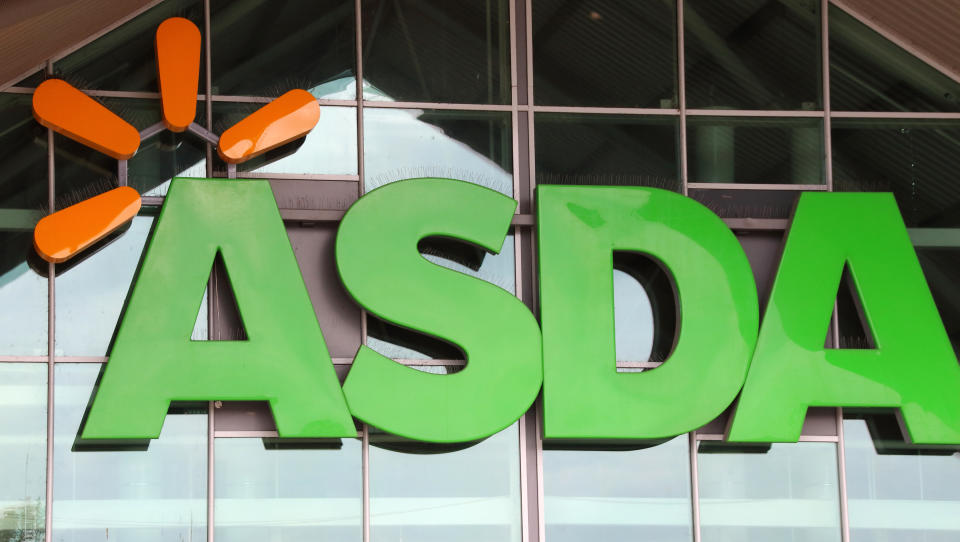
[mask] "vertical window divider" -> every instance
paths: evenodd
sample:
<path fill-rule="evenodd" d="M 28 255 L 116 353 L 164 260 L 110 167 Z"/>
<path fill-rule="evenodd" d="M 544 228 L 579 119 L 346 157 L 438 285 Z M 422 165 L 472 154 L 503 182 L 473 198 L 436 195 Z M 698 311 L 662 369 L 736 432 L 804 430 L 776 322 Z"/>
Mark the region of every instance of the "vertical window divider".
<path fill-rule="evenodd" d="M 215 538 L 215 402 L 211 400 L 208 404 L 207 453 L 207 463 L 206 528 L 207 542 L 213 542 Z M 205 75 L 205 124 L 208 131 L 213 132 L 212 109 L 212 63 L 211 52 L 212 48 L 210 0 L 203 0 L 204 34 L 203 38 Z M 214 320 L 212 307 L 216 307 L 217 286 L 215 273 L 211 273 L 208 285 L 207 319 L 208 323 L 208 340 L 213 339 L 214 327 Z M 206 172 L 208 177 L 213 177 L 213 147 L 208 140 L 205 144 L 206 158 Z"/>
<path fill-rule="evenodd" d="M 677 75 L 678 103 L 680 127 L 679 142 L 681 186 L 683 196 L 688 195 L 688 186 L 689 182 L 688 171 L 687 142 L 687 120 L 685 68 L 685 58 L 684 15 L 684 0 L 676 0 L 677 48 L 678 70 Z"/>
<path fill-rule="evenodd" d="M 356 72 L 355 95 L 357 130 L 357 146 L 358 198 L 363 196 L 365 192 L 365 167 L 364 128 L 363 69 L 362 13 L 362 0 L 354 0 L 355 30 L 355 52 Z M 360 313 L 361 345 L 367 345 L 367 311 L 361 307 Z M 369 527 L 366 514 L 363 529 L 365 542 L 369 539 Z M 364 496 L 364 510 L 367 510 L 367 500 Z M 367 448 L 364 444 L 364 454 L 368 453 Z M 366 476 L 366 469 L 364 465 L 364 476 Z"/>
<path fill-rule="evenodd" d="M 833 191 L 832 150 L 830 82 L 829 35 L 829 21 L 828 17 L 829 7 L 829 0 L 821 0 L 821 37 L 822 101 L 824 125 L 824 176 L 828 191 Z"/>
<path fill-rule="evenodd" d="M 47 412 L 45 474 L 45 527 L 44 538 L 45 542 L 52 542 L 53 462 L 54 416 L 55 341 L 55 264 L 48 262 L 48 324 L 47 359 L 48 363 L 47 372 Z M 52 129 L 47 128 L 47 149 L 48 211 L 52 214 L 55 210 L 55 202 L 56 198 L 55 185 L 54 135 Z M 53 60 L 47 60 L 45 70 L 48 77 L 53 75 Z"/>
<path fill-rule="evenodd" d="M 207 507 L 206 513 L 207 521 L 206 529 L 207 537 L 207 542 L 213 542 L 215 537 L 215 409 L 216 411 L 215 401 L 208 401 L 207 451 L 207 497 L 206 501 Z"/>
<path fill-rule="evenodd" d="M 370 542 L 370 496 L 369 441 L 370 427 L 366 424 L 362 424 L 361 448 L 362 490 L 362 542 Z"/>
<path fill-rule="evenodd" d="M 847 487 L 846 480 L 845 449 L 843 425 L 843 409 L 839 407 L 836 410 L 836 427 L 838 439 L 837 444 L 839 501 L 840 501 L 841 538 L 843 542 L 849 542 L 850 538 Z"/>
<path fill-rule="evenodd" d="M 700 519 L 699 486 L 698 471 L 697 442 L 697 438 L 696 431 L 693 431 L 688 434 L 689 452 L 690 478 L 691 494 L 690 492 L 691 504 L 691 528 L 694 542 L 701 542 Z"/>

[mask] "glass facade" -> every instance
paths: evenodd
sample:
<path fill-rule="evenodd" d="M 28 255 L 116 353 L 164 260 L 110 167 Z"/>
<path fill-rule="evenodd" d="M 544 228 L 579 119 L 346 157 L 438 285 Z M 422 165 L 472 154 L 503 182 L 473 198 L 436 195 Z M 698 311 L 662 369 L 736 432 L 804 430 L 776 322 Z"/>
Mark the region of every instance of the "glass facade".
<path fill-rule="evenodd" d="M 417 247 L 428 261 L 497 285 L 537 310 L 535 194 L 537 185 L 651 186 L 691 196 L 721 216 L 738 236 L 750 259 L 762 301 L 768 299 L 790 213 L 801 191 L 893 192 L 954 349 L 960 350 L 958 297 L 960 126 L 957 83 L 842 8 L 821 0 L 664 1 L 473 0 L 462 2 L 388 0 L 165 0 L 85 45 L 50 60 L 50 74 L 37 73 L 0 92 L 0 393 L 5 405 L 0 421 L 0 540 L 27 542 L 257 540 L 586 542 L 596 540 L 799 542 L 940 542 L 960 538 L 960 472 L 957 450 L 908 446 L 890 414 L 836 408 L 809 414 L 799 443 L 737 448 L 724 441 L 725 418 L 660 444 L 543 442 L 541 404 L 535 403 L 517 423 L 480 442 L 453 446 L 419 445 L 359 424 L 356 440 L 289 442 L 279 438 L 265 404 L 173 404 L 159 440 L 93 449 L 77 436 L 172 178 L 231 175 L 212 144 L 189 134 L 152 133 L 125 165 L 41 126 L 32 116 L 30 93 L 46 77 L 62 77 L 143 131 L 160 122 L 152 33 L 161 20 L 178 15 L 197 23 L 205 40 L 195 123 L 217 135 L 289 88 L 304 88 L 319 100 L 322 118 L 312 133 L 239 166 L 236 176 L 269 180 L 339 378 L 345 379 L 358 346 L 363 343 L 407 366 L 444 377 L 468 363 L 459 347 L 374 318 L 354 303 L 337 278 L 333 246 L 342 213 L 363 194 L 397 180 L 427 176 L 466 180 L 514 198 L 519 206 L 500 254 L 434 237 Z M 616 371 L 649 372 L 667 360 L 680 329 L 673 286 L 663 270 L 642 255 L 614 253 Z M 49 266 L 33 254 L 31 231 L 40 217 L 125 183 L 144 195 L 144 208 L 119 234 L 67 264 Z M 215 266 L 192 333 L 193 340 L 247 339 L 223 267 Z M 839 299 L 835 331 L 841 348 L 872 346 L 869 331 L 858 328 L 855 300 Z"/>

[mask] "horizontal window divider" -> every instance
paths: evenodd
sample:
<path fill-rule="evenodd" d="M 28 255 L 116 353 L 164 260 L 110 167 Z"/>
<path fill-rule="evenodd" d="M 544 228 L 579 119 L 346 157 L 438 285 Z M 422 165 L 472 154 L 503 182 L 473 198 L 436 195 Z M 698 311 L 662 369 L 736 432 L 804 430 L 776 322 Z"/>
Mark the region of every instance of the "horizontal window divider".
<path fill-rule="evenodd" d="M 160 96 L 159 92 L 137 91 L 119 91 L 95 89 L 78 89 L 89 96 L 113 98 L 138 99 L 155 99 L 159 100 Z M 205 96 L 201 94 L 197 96 L 197 101 L 201 101 L 205 100 Z"/>
<path fill-rule="evenodd" d="M 353 358 L 345 357 L 332 357 L 332 361 L 334 365 L 341 365 L 345 366 L 353 364 Z"/>
<path fill-rule="evenodd" d="M 143 196 L 141 199 L 142 206 L 162 206 L 166 196 Z"/>
<path fill-rule="evenodd" d="M 928 248 L 960 248 L 960 228 L 908 228 L 907 231 L 912 243 L 915 247 Z"/>
<path fill-rule="evenodd" d="M 511 221 L 511 225 L 518 226 L 532 226 L 536 224 L 535 215 L 531 214 L 515 214 Z"/>
<path fill-rule="evenodd" d="M 722 218 L 723 222 L 732 230 L 747 231 L 781 231 L 786 229 L 789 221 L 788 219 L 754 218 Z"/>
<path fill-rule="evenodd" d="M 392 361 L 408 366 L 450 366 L 457 367 L 466 365 L 466 360 L 434 359 L 405 359 L 397 358 Z"/>
<path fill-rule="evenodd" d="M 214 438 L 278 438 L 279 436 L 278 431 L 263 431 L 219 430 L 214 430 Z"/>
<path fill-rule="evenodd" d="M 698 116 L 705 117 L 757 117 L 780 118 L 821 118 L 825 116 L 824 111 L 820 110 L 747 110 L 725 109 L 687 109 L 686 113 L 688 117 Z"/>
<path fill-rule="evenodd" d="M 345 210 L 317 209 L 318 210 L 304 209 L 292 209 L 280 208 L 280 213 L 283 220 L 288 221 L 317 222 L 336 222 L 341 221 L 346 212 Z"/>
<path fill-rule="evenodd" d="M 3 93 L 16 94 L 32 94 L 35 89 L 31 87 L 22 87 L 12 86 L 2 90 Z"/>
<path fill-rule="evenodd" d="M 671 108 L 635 108 L 613 107 L 594 107 L 572 106 L 563 106 L 523 105 L 517 108 L 520 110 L 532 111 L 536 113 L 568 113 L 601 114 L 637 115 L 644 116 L 680 116 L 680 110 Z"/>
<path fill-rule="evenodd" d="M 656 368 L 661 366 L 664 362 L 637 361 L 616 361 L 616 368 Z"/>
<path fill-rule="evenodd" d="M 238 172 L 238 178 L 279 180 L 306 180 L 329 181 L 340 181 L 359 182 L 359 176 L 352 174 L 292 174 L 280 173 L 258 172 Z"/>
<path fill-rule="evenodd" d="M 504 105 L 496 104 L 468 104 L 446 103 L 420 102 L 378 101 L 368 101 L 364 100 L 362 105 L 366 108 L 384 108 L 407 109 L 428 109 L 451 110 L 476 111 L 490 111 L 509 112 L 513 111 L 514 106 L 508 104 Z"/>
<path fill-rule="evenodd" d="M 835 443 L 839 441 L 839 436 L 821 435 L 801 435 L 799 438 L 799 442 L 831 442 Z"/>
<path fill-rule="evenodd" d="M 105 363 L 108 361 L 108 357 L 104 356 L 55 356 L 54 359 L 55 363 Z"/>
<path fill-rule="evenodd" d="M 831 118 L 866 119 L 894 119 L 917 120 L 960 120 L 960 112 L 885 112 L 831 111 Z"/>
<path fill-rule="evenodd" d="M 798 442 L 832 442 L 836 443 L 839 440 L 837 436 L 819 435 L 800 435 Z M 710 434 L 696 433 L 696 441 L 724 441 L 726 437 L 722 434 Z"/>
<path fill-rule="evenodd" d="M 49 356 L 43 355 L 45 356 L 0 356 L 0 363 L 47 363 L 49 360 Z"/>
<path fill-rule="evenodd" d="M 824 184 L 780 184 L 768 183 L 764 184 L 756 183 L 722 183 L 700 182 L 689 182 L 688 187 L 692 189 L 719 190 L 772 190 L 795 191 L 827 191 L 828 187 Z"/>

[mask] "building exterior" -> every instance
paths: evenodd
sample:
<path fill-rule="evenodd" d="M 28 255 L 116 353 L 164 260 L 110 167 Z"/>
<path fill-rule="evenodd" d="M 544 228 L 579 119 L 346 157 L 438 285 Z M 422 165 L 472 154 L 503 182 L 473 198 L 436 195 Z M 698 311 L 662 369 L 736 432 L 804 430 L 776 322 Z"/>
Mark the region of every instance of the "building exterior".
<path fill-rule="evenodd" d="M 430 177 L 462 179 L 515 198 L 518 206 L 502 250 L 495 255 L 468 245 L 433 240 L 418 247 L 428 260 L 498 285 L 539 314 L 535 194 L 538 185 L 645 186 L 682 193 L 710 208 L 734 231 L 751 264 L 762 310 L 769 298 L 794 204 L 802 192 L 893 192 L 950 341 L 960 342 L 960 187 L 960 62 L 939 49 L 937 35 L 914 32 L 911 41 L 891 30 L 897 8 L 855 1 L 788 0 L 566 1 L 561 0 L 355 1 L 162 0 L 37 63 L 37 72 L 0 88 L 0 442 L 0 540 L 9 541 L 467 541 L 559 542 L 592 540 L 937 542 L 960 539 L 960 457 L 953 447 L 923 448 L 907 444 L 893 411 L 810 408 L 798 442 L 748 446 L 725 442 L 729 411 L 697 430 L 660 443 L 549 442 L 542 439 L 542 403 L 538 400 L 514 425 L 476 444 L 440 445 L 406 441 L 358 421 L 358 438 L 310 442 L 280 440 L 266 403 L 217 401 L 173 405 L 159 437 L 146 447 L 87 446 L 78 434 L 172 177 L 268 179 L 339 378 L 343 380 L 361 343 L 416 370 L 447 376 L 464 369 L 464 353 L 458 346 L 391 324 L 363 311 L 339 283 L 333 245 L 342 215 L 362 194 L 400 179 Z M 47 78 L 63 78 L 144 132 L 161 121 L 153 33 L 169 17 L 185 17 L 202 30 L 203 46 L 196 124 L 217 135 L 287 90 L 302 87 L 318 99 L 322 117 L 313 132 L 230 170 L 210 143 L 188 133 L 147 132 L 136 155 L 123 164 L 39 125 L 30 109 L 34 89 Z M 669 276 L 648 257 L 621 251 L 613 254 L 617 372 L 653 371 L 668 360 L 681 326 Z M 62 265 L 48 266 L 33 254 L 32 230 L 40 217 L 111 189 L 123 183 L 140 191 L 144 207 L 120 235 Z M 246 331 L 222 261 L 215 262 L 196 320 L 192 340 L 246 340 Z M 824 343 L 827 348 L 875 348 L 850 272 L 846 272 Z M 957 4 L 946 0 L 918 3 L 918 19 L 956 18 Z"/>

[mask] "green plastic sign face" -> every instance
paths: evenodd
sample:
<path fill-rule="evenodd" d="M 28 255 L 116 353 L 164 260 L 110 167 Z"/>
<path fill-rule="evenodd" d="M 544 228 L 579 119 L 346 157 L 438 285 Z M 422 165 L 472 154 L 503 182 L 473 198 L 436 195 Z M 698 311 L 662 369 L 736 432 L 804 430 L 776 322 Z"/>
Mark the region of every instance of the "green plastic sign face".
<path fill-rule="evenodd" d="M 800 197 L 760 334 L 756 353 L 729 432 L 730 441 L 792 442 L 798 440 L 807 406 L 854 407 L 899 407 L 912 442 L 927 444 L 960 444 L 960 369 L 891 194 L 805 193 Z M 823 348 L 844 264 L 848 264 L 877 348 L 864 350 Z"/>
<path fill-rule="evenodd" d="M 351 437 L 357 435 L 268 182 L 263 180 L 236 181 L 176 179 L 171 185 L 83 431 L 84 439 L 137 439 L 158 438 L 170 401 L 245 400 L 269 401 L 280 437 Z M 222 256 L 249 339 L 245 341 L 190 341 L 190 337 L 217 251 Z"/>
<path fill-rule="evenodd" d="M 462 442 L 484 438 L 512 424 L 531 406 L 542 384 L 541 341 L 538 323 L 520 300 L 495 285 L 431 263 L 416 250 L 419 240 L 438 235 L 471 243 L 492 252 L 501 251 L 517 202 L 497 192 L 461 181 L 442 179 L 421 179 L 414 182 L 392 183 L 370 192 L 349 210 L 341 223 L 336 242 L 336 258 L 341 279 L 351 295 L 371 313 L 405 327 L 454 343 L 464 351 L 467 363 L 463 370 L 449 375 L 428 374 L 397 363 L 362 345 L 343 387 L 351 412 L 363 421 L 408 438 L 437 442 Z"/>
<path fill-rule="evenodd" d="M 538 238 L 542 328 L 519 299 L 496 286 L 429 262 L 416 249 L 420 240 L 439 236 L 499 252 L 517 203 L 495 191 L 447 179 L 415 179 L 388 184 L 360 198 L 342 220 L 336 242 L 337 266 L 344 286 L 361 306 L 384 320 L 459 346 L 468 362 L 461 372 L 445 375 L 422 373 L 361 346 L 341 390 L 267 180 L 175 179 L 171 185 L 83 431 L 83 439 L 156 439 L 171 401 L 268 400 L 281 437 L 334 438 L 355 436 L 353 417 L 405 438 L 435 442 L 468 442 L 484 438 L 514 423 L 529 407 L 543 386 L 545 438 L 569 440 L 660 440 L 690 431 L 712 420 L 740 395 L 727 439 L 742 442 L 796 442 L 809 406 L 898 408 L 914 443 L 960 444 L 960 369 L 892 197 L 887 194 L 804 193 L 800 198 L 759 336 L 757 294 L 752 272 L 738 241 L 718 217 L 695 201 L 667 191 L 638 187 L 539 187 L 538 192 Z M 637 252 L 656 261 L 672 278 L 679 317 L 675 347 L 662 366 L 638 374 L 615 371 L 612 259 L 615 251 Z M 249 339 L 245 341 L 190 341 L 190 336 L 216 253 L 221 253 Z M 825 349 L 824 344 L 844 264 L 850 267 L 877 349 L 868 350 Z"/>
<path fill-rule="evenodd" d="M 691 199 L 666 191 L 646 188 L 542 186 L 538 190 L 538 230 L 541 304 L 544 350 L 544 437 L 562 439 L 655 439 L 671 437 L 698 428 L 715 418 L 729 405 L 743 383 L 757 337 L 758 307 L 756 287 L 749 263 L 735 236 L 714 213 Z M 637 251 L 654 258 L 672 275 L 679 303 L 679 337 L 670 358 L 661 367 L 640 373 L 616 373 L 613 304 L 613 251 Z"/>

